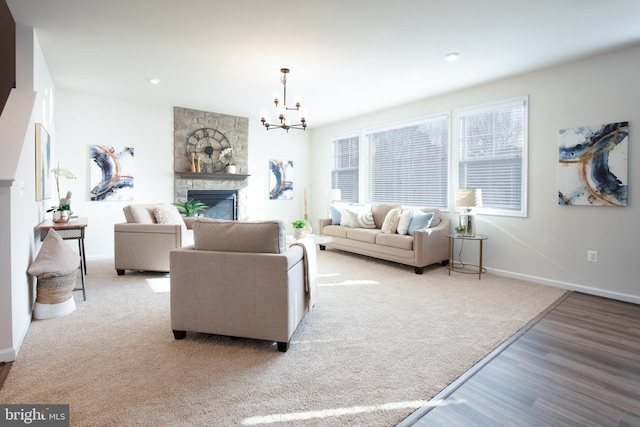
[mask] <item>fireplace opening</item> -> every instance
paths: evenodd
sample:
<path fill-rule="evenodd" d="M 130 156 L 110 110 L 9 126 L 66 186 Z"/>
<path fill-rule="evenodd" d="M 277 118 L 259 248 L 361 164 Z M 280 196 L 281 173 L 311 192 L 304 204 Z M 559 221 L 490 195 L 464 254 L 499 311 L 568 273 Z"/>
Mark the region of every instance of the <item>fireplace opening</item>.
<path fill-rule="evenodd" d="M 201 202 L 208 206 L 207 210 L 199 213 L 203 216 L 214 219 L 231 220 L 237 220 L 237 190 L 188 190 L 187 195 L 187 200 L 196 200 Z"/>

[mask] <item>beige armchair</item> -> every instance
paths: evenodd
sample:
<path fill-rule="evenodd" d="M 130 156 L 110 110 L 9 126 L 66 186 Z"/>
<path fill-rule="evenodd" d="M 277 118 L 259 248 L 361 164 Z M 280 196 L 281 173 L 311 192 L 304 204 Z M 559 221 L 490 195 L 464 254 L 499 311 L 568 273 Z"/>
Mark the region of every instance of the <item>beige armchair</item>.
<path fill-rule="evenodd" d="M 165 204 L 138 204 L 124 207 L 123 209 L 127 222 L 114 224 L 114 264 L 118 275 L 123 275 L 126 270 L 139 270 L 165 272 L 170 272 L 170 250 L 193 243 L 191 231 L 187 229 L 183 220 L 173 206 Z M 158 222 L 159 217 L 163 223 Z"/>
<path fill-rule="evenodd" d="M 193 223 L 194 245 L 171 251 L 170 287 L 171 325 L 175 339 L 183 339 L 188 331 L 277 342 L 278 351 L 287 352 L 292 335 L 307 311 L 311 309 L 317 286 L 317 281 L 313 270 L 315 263 L 315 248 L 312 240 L 298 243 L 286 248 L 283 222 L 279 221 L 245 222 L 199 219 Z"/>

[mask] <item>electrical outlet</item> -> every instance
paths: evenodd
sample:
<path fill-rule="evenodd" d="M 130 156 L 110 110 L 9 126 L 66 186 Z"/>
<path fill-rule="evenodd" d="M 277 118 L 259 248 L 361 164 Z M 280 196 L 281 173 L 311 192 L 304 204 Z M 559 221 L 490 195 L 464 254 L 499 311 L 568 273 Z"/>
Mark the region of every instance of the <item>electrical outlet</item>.
<path fill-rule="evenodd" d="M 587 253 L 587 258 L 588 262 L 597 262 L 598 260 L 598 252 L 593 250 L 588 250 Z"/>

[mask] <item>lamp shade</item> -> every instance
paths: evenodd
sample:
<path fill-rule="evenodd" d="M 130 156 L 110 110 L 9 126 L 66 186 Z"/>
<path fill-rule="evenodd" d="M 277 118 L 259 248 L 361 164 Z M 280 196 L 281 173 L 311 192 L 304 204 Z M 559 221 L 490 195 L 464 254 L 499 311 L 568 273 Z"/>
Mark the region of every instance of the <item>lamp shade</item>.
<path fill-rule="evenodd" d="M 456 197 L 456 205 L 459 207 L 471 207 L 482 206 L 482 198 L 480 189 L 470 189 L 458 189 Z"/>
<path fill-rule="evenodd" d="M 341 199 L 341 189 L 328 189 L 326 192 L 326 196 L 328 200 L 333 201 L 340 201 Z"/>

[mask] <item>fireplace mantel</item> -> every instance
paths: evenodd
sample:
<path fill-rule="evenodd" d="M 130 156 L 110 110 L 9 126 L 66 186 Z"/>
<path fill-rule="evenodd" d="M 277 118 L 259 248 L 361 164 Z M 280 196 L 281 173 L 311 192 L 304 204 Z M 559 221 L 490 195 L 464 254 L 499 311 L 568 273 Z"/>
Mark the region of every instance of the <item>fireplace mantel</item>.
<path fill-rule="evenodd" d="M 213 180 L 243 180 L 251 176 L 247 174 L 232 174 L 219 172 L 215 173 L 204 173 L 182 172 L 177 172 L 181 179 L 190 179 Z"/>

